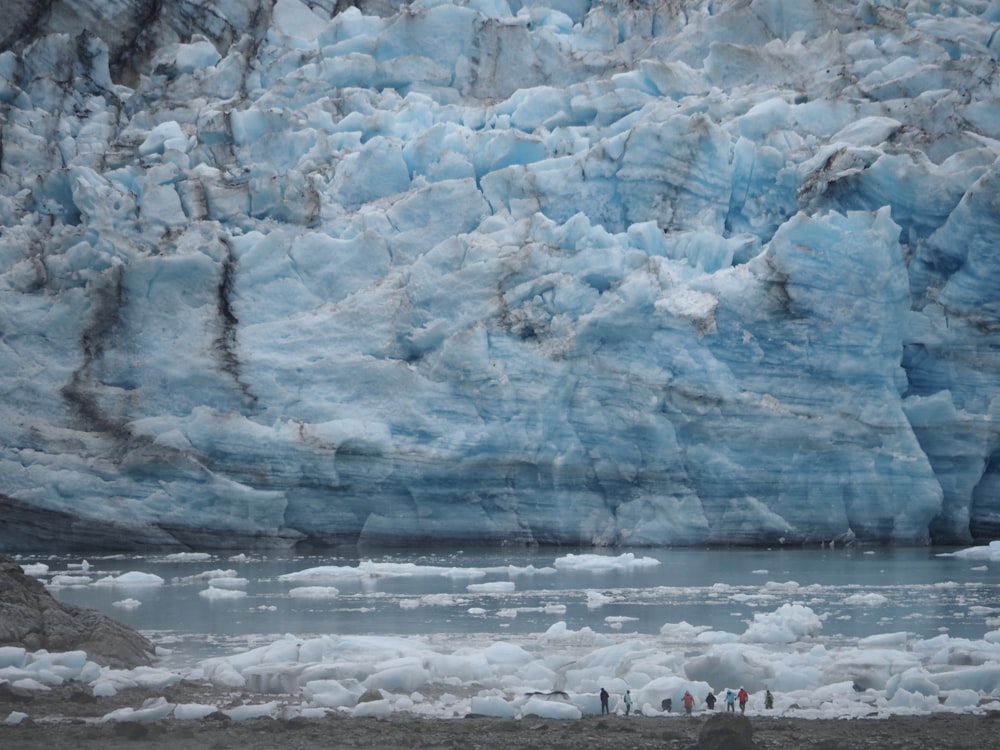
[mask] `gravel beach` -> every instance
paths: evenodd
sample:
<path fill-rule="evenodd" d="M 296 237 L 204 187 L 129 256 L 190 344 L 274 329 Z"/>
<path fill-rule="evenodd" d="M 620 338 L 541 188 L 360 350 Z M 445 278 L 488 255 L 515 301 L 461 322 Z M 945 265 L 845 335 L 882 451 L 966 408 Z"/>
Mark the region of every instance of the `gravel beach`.
<path fill-rule="evenodd" d="M 720 744 L 705 736 L 710 715 L 654 717 L 590 716 L 572 722 L 527 717 L 519 720 L 478 717 L 454 719 L 427 719 L 398 713 L 387 719 L 351 718 L 334 711 L 324 718 L 258 719 L 236 722 L 218 713 L 197 721 L 169 719 L 148 723 L 99 721 L 118 707 L 139 707 L 148 698 L 164 697 L 171 702 L 211 702 L 221 705 L 263 701 L 264 696 L 239 695 L 185 682 L 166 691 L 127 690 L 110 699 L 95 699 L 81 688 L 70 685 L 28 696 L 0 694 L 0 720 L 17 710 L 30 717 L 16 725 L 0 725 L 0 747 L 21 750 L 114 750 L 118 748 L 205 750 L 273 750 L 353 750 L 361 748 L 395 748 L 522 750 L 621 750 L 653 748 L 740 750 L 759 749 L 852 750 L 856 748 L 982 750 L 999 746 L 1000 738 L 1000 712 L 992 711 L 980 715 L 943 713 L 926 716 L 854 720 L 806 719 L 753 715 L 742 725 L 751 732 L 750 744 Z"/>

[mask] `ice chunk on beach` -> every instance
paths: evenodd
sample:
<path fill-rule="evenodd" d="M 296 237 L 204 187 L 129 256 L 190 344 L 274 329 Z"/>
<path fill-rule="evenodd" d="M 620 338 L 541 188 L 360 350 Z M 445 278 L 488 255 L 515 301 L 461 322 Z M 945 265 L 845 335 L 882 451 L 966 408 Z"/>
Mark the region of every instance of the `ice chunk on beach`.
<path fill-rule="evenodd" d="M 126 722 L 145 723 L 158 721 L 168 716 L 174 708 L 174 704 L 170 703 L 163 697 L 147 699 L 139 709 L 128 707 L 115 710 L 104 715 L 99 721 L 104 722 Z"/>
<path fill-rule="evenodd" d="M 0 646 L 0 670 L 9 667 L 13 667 L 22 668 L 28 661 L 28 652 L 23 647 L 11 646 Z"/>
<path fill-rule="evenodd" d="M 174 718 L 181 720 L 199 720 L 217 711 L 217 706 L 210 704 L 188 703 L 182 703 L 175 705 L 173 713 Z"/>
<path fill-rule="evenodd" d="M 230 708 L 223 709 L 221 712 L 234 721 L 242 721 L 259 718 L 272 717 L 278 709 L 279 705 L 278 701 L 272 701 L 267 703 L 257 704 L 247 704 Z"/>
<path fill-rule="evenodd" d="M 505 718 L 514 718 L 518 713 L 518 709 L 514 704 L 509 702 L 500 696 L 476 696 L 471 699 L 470 707 L 471 713 L 478 715 Z"/>
<path fill-rule="evenodd" d="M 390 716 L 393 710 L 392 703 L 388 700 L 383 699 L 360 703 L 355 706 L 351 712 L 351 716 L 357 718 L 367 717 L 370 718 L 386 718 Z"/>
<path fill-rule="evenodd" d="M 574 720 L 582 717 L 582 712 L 579 707 L 566 701 L 532 696 L 521 708 L 521 715 L 526 716 L 536 716 L 540 718 L 568 720 Z"/>

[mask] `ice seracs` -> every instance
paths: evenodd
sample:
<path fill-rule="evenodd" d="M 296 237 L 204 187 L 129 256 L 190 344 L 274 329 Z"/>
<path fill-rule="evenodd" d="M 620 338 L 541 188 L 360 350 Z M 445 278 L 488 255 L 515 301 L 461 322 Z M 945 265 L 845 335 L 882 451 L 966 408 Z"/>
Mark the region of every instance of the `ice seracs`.
<path fill-rule="evenodd" d="M 0 549 L 205 548 L 431 540 L 618 545 L 848 541 L 951 542 L 991 537 L 1000 524 L 997 457 L 997 221 L 996 12 L 989 3 L 718 2 L 654 3 L 361 2 L 335 15 L 329 4 L 282 0 L 258 15 L 245 0 L 215 0 L 210 13 L 182 18 L 166 6 L 143 21 L 150 48 L 122 48 L 137 20 L 79 2 L 0 55 L 3 171 L 0 180 L 0 381 L 4 395 L 0 425 Z"/>

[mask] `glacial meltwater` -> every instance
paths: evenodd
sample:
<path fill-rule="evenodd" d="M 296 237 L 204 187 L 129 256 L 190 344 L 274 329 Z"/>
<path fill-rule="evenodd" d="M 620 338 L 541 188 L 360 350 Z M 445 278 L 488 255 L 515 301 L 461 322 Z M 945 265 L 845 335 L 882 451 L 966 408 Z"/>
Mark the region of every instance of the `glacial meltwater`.
<path fill-rule="evenodd" d="M 1000 626 L 1000 564 L 984 559 L 943 556 L 944 548 L 832 548 L 828 549 L 653 549 L 622 554 L 607 550 L 419 550 L 313 555 L 287 553 L 147 556 L 23 559 L 22 564 L 43 563 L 48 570 L 40 577 L 59 600 L 98 609 L 145 633 L 163 649 L 165 663 L 250 648 L 290 633 L 303 638 L 345 634 L 445 636 L 455 644 L 543 633 L 559 621 L 572 631 L 587 628 L 598 633 L 658 635 L 665 624 L 684 622 L 704 630 L 743 633 L 757 614 L 770 613 L 786 602 L 806 605 L 822 620 L 817 641 L 834 645 L 882 633 L 905 631 L 924 639 L 942 634 L 975 640 Z"/>
<path fill-rule="evenodd" d="M 84 654 L 26 654 L 11 648 L 0 674 L 30 685 L 72 678 L 87 681 L 96 695 L 112 695 L 128 685 L 164 689 L 182 679 L 202 681 L 251 696 L 251 715 L 321 715 L 334 710 L 357 716 L 387 716 L 397 711 L 444 718 L 473 714 L 573 718 L 600 712 L 599 690 L 612 691 L 616 712 L 627 689 L 644 715 L 657 715 L 684 695 L 747 687 L 751 712 L 762 709 L 766 690 L 775 693 L 774 712 L 798 717 L 865 717 L 934 712 L 982 712 L 1000 709 L 1000 542 L 955 550 L 902 547 L 722 550 L 715 549 L 581 550 L 395 550 L 316 555 L 277 553 L 25 558 L 20 562 L 61 600 L 97 608 L 145 633 L 157 647 L 157 664 L 124 672 L 86 663 Z M 216 704 L 175 707 L 163 699 L 120 720 L 151 720 L 171 712 L 192 718 L 215 710 Z"/>

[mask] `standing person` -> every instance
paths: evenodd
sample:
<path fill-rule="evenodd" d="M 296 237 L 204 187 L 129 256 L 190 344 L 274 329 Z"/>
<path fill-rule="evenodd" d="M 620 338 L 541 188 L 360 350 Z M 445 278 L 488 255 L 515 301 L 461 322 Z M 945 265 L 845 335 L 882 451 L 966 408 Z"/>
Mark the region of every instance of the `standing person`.
<path fill-rule="evenodd" d="M 692 711 L 695 701 L 693 695 L 687 690 L 682 697 L 682 702 L 686 713 L 690 715 Z"/>
<path fill-rule="evenodd" d="M 774 697 L 770 690 L 767 688 L 765 696 L 765 709 L 773 709 L 773 705 Z"/>
<path fill-rule="evenodd" d="M 735 708 L 736 694 L 730 689 L 726 689 L 725 700 L 727 712 L 735 712 Z"/>
<path fill-rule="evenodd" d="M 609 694 L 603 686 L 600 691 L 601 711 L 601 715 L 609 714 Z"/>
<path fill-rule="evenodd" d="M 747 691 L 742 687 L 740 687 L 737 698 L 738 697 L 740 708 L 741 714 L 745 714 L 745 710 L 749 697 Z"/>
<path fill-rule="evenodd" d="M 713 711 L 717 701 L 716 697 L 711 689 L 710 689 L 705 699 L 705 701 L 710 711 Z"/>
<path fill-rule="evenodd" d="M 626 690 L 623 697 L 625 708 L 625 714 L 627 717 L 630 713 L 632 705 L 632 699 L 630 694 L 630 690 Z"/>

